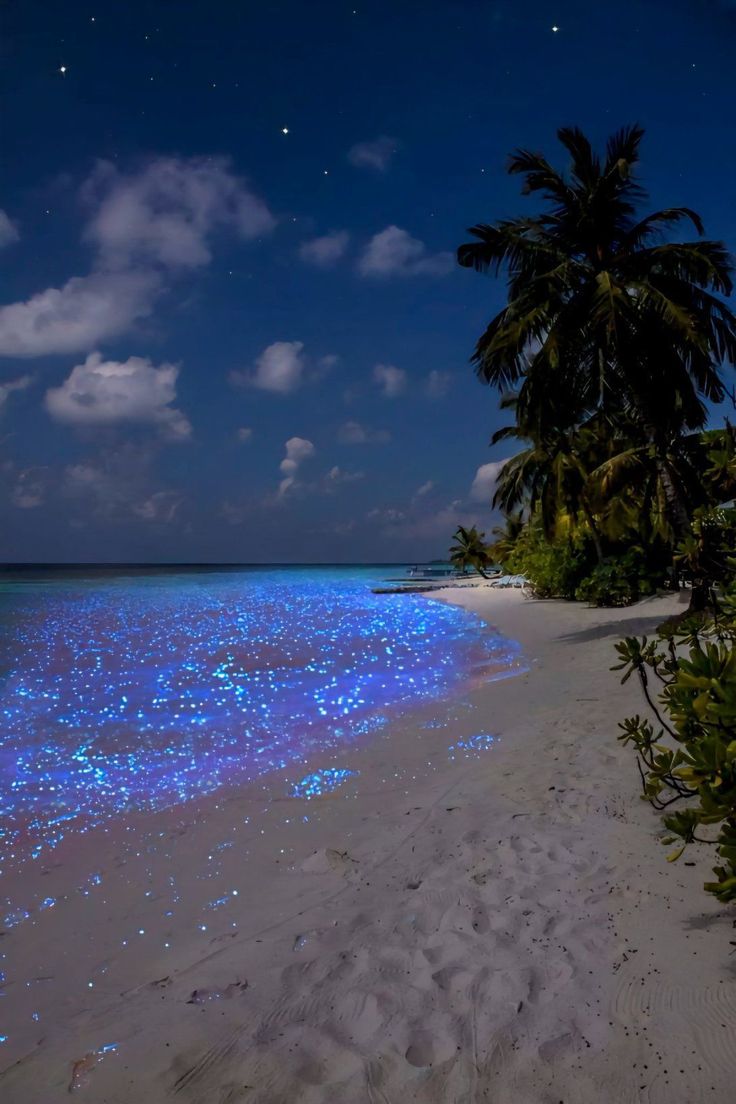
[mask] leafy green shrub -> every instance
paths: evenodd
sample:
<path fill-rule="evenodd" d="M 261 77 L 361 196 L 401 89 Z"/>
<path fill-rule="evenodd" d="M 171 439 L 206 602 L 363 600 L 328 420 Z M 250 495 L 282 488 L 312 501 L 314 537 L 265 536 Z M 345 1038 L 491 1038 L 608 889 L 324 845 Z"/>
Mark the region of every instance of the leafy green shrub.
<path fill-rule="evenodd" d="M 693 590 L 691 608 L 702 609 L 713 602 L 714 587 L 721 585 L 732 577 L 731 554 L 736 544 L 736 509 L 723 507 L 696 509 L 691 522 L 691 531 L 678 548 L 676 558 L 683 576 L 691 582 Z"/>
<path fill-rule="evenodd" d="M 530 582 L 536 595 L 541 598 L 555 597 L 573 599 L 580 580 L 586 575 L 594 561 L 594 550 L 588 539 L 577 537 L 573 540 L 548 541 L 537 526 L 529 526 L 519 536 L 511 553 L 506 556 L 503 562 L 504 570 L 513 574 L 523 574 Z"/>
<path fill-rule="evenodd" d="M 705 889 L 723 902 L 736 901 L 736 587 L 731 587 L 712 617 L 681 622 L 674 634 L 666 638 L 661 631 L 656 640 L 628 638 L 616 646 L 621 661 L 613 670 L 624 670 L 624 682 L 636 671 L 653 720 L 634 716 L 622 722 L 620 740 L 635 749 L 645 799 L 661 811 L 682 800 L 684 808 L 666 814 L 662 820 L 670 835 L 662 840 L 669 845 L 677 838 L 683 842 L 667 858 L 675 862 L 692 841 L 712 845 L 721 861 L 713 868 L 716 881 L 705 882 Z M 653 695 L 650 679 L 660 683 L 658 695 Z"/>
<path fill-rule="evenodd" d="M 646 562 L 643 550 L 636 548 L 632 548 L 619 557 L 609 557 L 602 563 L 596 565 L 588 576 L 580 582 L 575 591 L 575 598 L 597 606 L 614 607 L 630 605 L 641 597 L 654 592 L 656 579 Z"/>

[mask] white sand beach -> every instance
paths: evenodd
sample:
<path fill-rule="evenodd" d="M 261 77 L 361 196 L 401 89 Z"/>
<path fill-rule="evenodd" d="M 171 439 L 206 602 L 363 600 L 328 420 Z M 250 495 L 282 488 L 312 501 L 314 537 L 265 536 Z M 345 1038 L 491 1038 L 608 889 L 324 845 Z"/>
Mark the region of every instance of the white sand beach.
<path fill-rule="evenodd" d="M 634 679 L 622 687 L 610 667 L 621 635 L 649 632 L 676 607 L 676 598 L 652 599 L 625 610 L 597 610 L 477 587 L 439 593 L 480 613 L 524 649 L 528 672 L 477 687 L 466 698 L 427 708 L 349 757 L 356 774 L 332 794 L 313 800 L 266 801 L 257 787 L 163 814 L 125 830 L 93 834 L 80 845 L 93 853 L 101 883 L 3 934 L 0 946 L 22 981 L 6 987 L 28 1042 L 0 1078 L 2 1104 L 52 1104 L 72 1093 L 97 1104 L 178 1101 L 200 1104 L 475 1104 L 629 1104 L 723 1104 L 732 1099 L 736 1065 L 736 984 L 732 918 L 702 891 L 711 856 L 695 851 L 673 867 L 656 841 L 660 819 L 640 798 L 633 756 L 616 744 L 617 721 L 643 708 Z M 91 866 L 77 840 L 75 855 L 63 848 L 44 877 L 52 897 L 70 880 L 68 863 Z M 55 994 L 36 1021 L 33 1004 L 51 975 Z M 476 735 L 496 737 L 491 747 L 475 751 L 456 746 Z M 176 885 L 177 906 L 173 918 L 162 886 Z"/>

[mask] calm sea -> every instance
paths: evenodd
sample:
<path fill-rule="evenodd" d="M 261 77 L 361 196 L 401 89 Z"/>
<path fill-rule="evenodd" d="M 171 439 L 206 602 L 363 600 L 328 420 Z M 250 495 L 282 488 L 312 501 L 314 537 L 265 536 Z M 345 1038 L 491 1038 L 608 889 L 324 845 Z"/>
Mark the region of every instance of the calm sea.
<path fill-rule="evenodd" d="M 254 778 L 375 734 L 392 717 L 427 700 L 447 696 L 483 671 L 501 671 L 516 661 L 516 649 L 469 612 L 417 596 L 378 596 L 370 588 L 404 569 L 385 565 L 376 567 L 102 568 L 6 569 L 0 576 L 0 866 L 46 857 L 65 834 L 135 810 L 160 809 L 213 791 L 222 785 Z"/>

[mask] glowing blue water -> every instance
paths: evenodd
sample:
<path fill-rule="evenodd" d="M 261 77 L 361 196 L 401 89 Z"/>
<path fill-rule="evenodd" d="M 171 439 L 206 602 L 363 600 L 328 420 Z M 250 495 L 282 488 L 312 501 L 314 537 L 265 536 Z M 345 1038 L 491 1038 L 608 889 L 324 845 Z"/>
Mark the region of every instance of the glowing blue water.
<path fill-rule="evenodd" d="M 239 571 L 140 574 L 124 577 L 90 575 L 2 585 L 0 598 L 0 862 L 43 856 L 66 834 L 131 810 L 159 809 L 212 791 L 227 782 L 250 779 L 353 741 L 385 723 L 388 713 L 448 694 L 481 665 L 493 663 L 496 670 L 514 659 L 514 648 L 465 611 L 418 597 L 373 596 L 369 587 L 387 571 L 250 569 Z"/>

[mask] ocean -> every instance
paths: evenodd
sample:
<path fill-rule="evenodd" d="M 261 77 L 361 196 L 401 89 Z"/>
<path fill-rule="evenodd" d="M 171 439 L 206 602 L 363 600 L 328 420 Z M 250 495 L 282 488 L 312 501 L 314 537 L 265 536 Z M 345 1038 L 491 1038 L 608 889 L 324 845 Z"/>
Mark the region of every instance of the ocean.
<path fill-rule="evenodd" d="M 429 700 L 450 696 L 475 679 L 510 671 L 517 661 L 517 649 L 470 612 L 416 595 L 373 595 L 370 587 L 405 570 L 395 564 L 366 567 L 150 567 L 6 569 L 0 577 L 0 869 L 46 860 L 64 836 L 133 812 L 164 809 L 242 781 L 250 782 L 298 763 L 324 763 L 304 780 L 307 795 L 340 783 L 330 768 L 330 754 L 352 743 L 377 738 L 393 718 Z"/>

